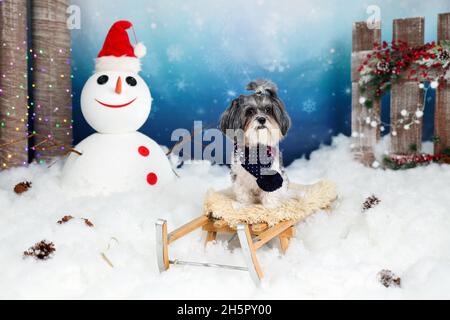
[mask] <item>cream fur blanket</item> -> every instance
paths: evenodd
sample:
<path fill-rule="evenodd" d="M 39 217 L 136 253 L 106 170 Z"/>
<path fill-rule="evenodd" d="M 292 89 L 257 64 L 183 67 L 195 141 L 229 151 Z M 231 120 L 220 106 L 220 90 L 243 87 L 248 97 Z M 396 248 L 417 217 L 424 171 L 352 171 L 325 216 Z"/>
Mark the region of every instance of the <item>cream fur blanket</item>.
<path fill-rule="evenodd" d="M 288 188 L 288 194 L 287 198 L 279 207 L 272 209 L 266 208 L 260 204 L 245 206 L 241 205 L 235 201 L 234 195 L 231 189 L 227 189 L 219 191 L 209 190 L 206 195 L 204 203 L 203 214 L 210 215 L 214 218 L 221 219 L 227 222 L 229 226 L 234 227 L 239 223 L 246 223 L 250 224 L 265 223 L 272 226 L 282 221 L 289 220 L 294 220 L 299 221 L 304 219 L 317 211 L 330 208 L 333 202 L 337 197 L 336 187 L 334 183 L 327 181 L 322 181 L 312 185 L 301 185 L 291 183 Z"/>

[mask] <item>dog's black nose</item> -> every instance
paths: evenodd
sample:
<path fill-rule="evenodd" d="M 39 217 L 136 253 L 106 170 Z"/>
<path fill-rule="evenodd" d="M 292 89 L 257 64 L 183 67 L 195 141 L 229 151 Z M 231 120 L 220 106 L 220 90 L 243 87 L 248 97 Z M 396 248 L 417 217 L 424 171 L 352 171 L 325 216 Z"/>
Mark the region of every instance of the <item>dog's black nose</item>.
<path fill-rule="evenodd" d="M 264 125 L 266 122 L 266 118 L 262 117 L 258 117 L 257 120 L 261 125 Z"/>

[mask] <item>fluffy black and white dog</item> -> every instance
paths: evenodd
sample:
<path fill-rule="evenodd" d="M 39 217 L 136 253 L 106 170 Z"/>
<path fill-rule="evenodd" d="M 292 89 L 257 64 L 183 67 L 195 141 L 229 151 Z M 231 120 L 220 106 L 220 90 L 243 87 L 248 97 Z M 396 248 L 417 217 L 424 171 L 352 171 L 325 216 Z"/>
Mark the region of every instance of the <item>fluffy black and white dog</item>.
<path fill-rule="evenodd" d="M 247 90 L 255 91 L 249 95 L 241 95 L 232 101 L 230 105 L 222 115 L 220 123 L 221 130 L 234 141 L 234 151 L 231 166 L 231 171 L 233 183 L 233 188 L 237 201 L 242 204 L 253 204 L 260 203 L 267 207 L 273 208 L 279 205 L 281 199 L 286 195 L 288 182 L 283 169 L 281 155 L 279 149 L 279 142 L 286 134 L 290 126 L 291 122 L 284 105 L 277 94 L 277 88 L 275 84 L 267 80 L 258 80 L 250 82 L 247 86 Z"/>

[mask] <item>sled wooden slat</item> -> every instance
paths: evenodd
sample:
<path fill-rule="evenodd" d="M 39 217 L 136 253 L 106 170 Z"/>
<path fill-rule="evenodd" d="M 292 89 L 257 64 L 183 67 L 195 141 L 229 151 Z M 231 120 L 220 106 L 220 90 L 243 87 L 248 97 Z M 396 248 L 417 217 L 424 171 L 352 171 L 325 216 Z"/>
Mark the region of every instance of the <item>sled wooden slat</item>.
<path fill-rule="evenodd" d="M 205 242 L 205 245 L 209 242 L 216 240 L 217 234 L 217 232 L 215 231 L 209 231 L 208 230 L 207 235 Z"/>
<path fill-rule="evenodd" d="M 450 147 L 450 130 L 449 126 L 450 122 L 450 83 L 446 82 L 441 82 L 436 94 L 435 123 L 435 136 L 439 137 L 439 141 L 435 145 L 435 154 L 442 152 L 446 148 Z M 445 40 L 450 41 L 450 13 L 438 15 L 438 41 L 441 42 Z"/>
<path fill-rule="evenodd" d="M 259 249 L 260 248 L 265 244 L 291 227 L 295 224 L 295 221 L 289 220 L 291 221 L 285 221 L 278 224 L 268 229 L 256 237 L 254 241 L 254 246 L 255 250 Z"/>
<path fill-rule="evenodd" d="M 423 90 L 420 89 L 417 82 L 404 78 L 393 82 L 391 94 L 391 130 L 395 130 L 393 124 L 397 123 L 401 116 L 400 114 L 403 109 L 412 114 L 423 105 Z M 405 41 L 410 46 L 419 46 L 424 44 L 424 17 L 416 17 L 418 18 L 396 19 L 393 23 L 393 42 Z M 391 135 L 391 153 L 396 154 L 412 154 L 414 150 L 421 151 L 422 125 L 413 124 L 408 131 L 402 127 L 396 130 L 396 135 Z M 415 148 L 410 147 L 415 144 Z"/>
<path fill-rule="evenodd" d="M 212 232 L 231 233 L 235 233 L 236 231 L 236 229 L 234 229 L 225 224 L 225 225 L 218 227 L 216 227 L 216 223 L 213 221 L 211 221 L 209 222 L 203 226 L 203 230 L 208 232 Z"/>
<path fill-rule="evenodd" d="M 290 239 L 289 237 L 281 236 L 281 234 L 279 238 L 280 242 L 280 246 L 283 253 L 286 253 L 287 250 L 289 245 Z"/>
<path fill-rule="evenodd" d="M 353 40 L 352 45 L 352 62 L 351 60 L 352 69 L 351 73 L 352 77 L 352 121 L 351 125 L 352 129 L 352 150 L 356 159 L 368 166 L 372 164 L 375 159 L 373 152 L 374 145 L 378 142 L 380 135 L 378 130 L 373 130 L 371 127 L 364 123 L 364 119 L 369 115 L 373 118 L 379 118 L 381 107 L 380 101 L 374 101 L 373 106 L 370 110 L 366 107 L 360 104 L 361 95 L 358 82 L 360 78 L 358 68 L 369 52 L 374 49 L 374 43 L 381 43 L 381 29 L 369 29 L 366 22 L 354 22 L 353 27 L 352 36 Z"/>
<path fill-rule="evenodd" d="M 253 224 L 251 227 L 251 231 L 256 234 L 260 233 L 268 229 L 268 225 L 265 223 L 260 223 L 258 224 Z"/>
<path fill-rule="evenodd" d="M 163 253 L 165 269 L 167 270 L 169 267 L 168 247 L 167 229 L 167 223 L 164 223 L 163 230 L 164 248 L 164 253 Z"/>
<path fill-rule="evenodd" d="M 198 228 L 203 226 L 208 223 L 209 219 L 207 216 L 199 216 L 201 217 L 195 219 L 188 223 L 171 232 L 168 237 L 168 243 L 170 244 L 182 237 Z"/>

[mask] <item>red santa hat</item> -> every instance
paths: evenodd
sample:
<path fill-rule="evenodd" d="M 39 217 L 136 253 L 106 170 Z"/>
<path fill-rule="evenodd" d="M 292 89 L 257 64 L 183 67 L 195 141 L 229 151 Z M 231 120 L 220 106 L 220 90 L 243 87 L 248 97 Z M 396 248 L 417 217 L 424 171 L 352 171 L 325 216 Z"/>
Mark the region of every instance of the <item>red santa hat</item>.
<path fill-rule="evenodd" d="M 137 42 L 137 40 L 132 23 L 128 21 L 122 20 L 113 24 L 108 33 L 103 46 L 97 57 L 95 66 L 96 72 L 109 71 L 124 71 L 138 73 L 141 69 L 141 64 L 139 58 L 146 56 L 146 47 L 141 43 Z M 136 45 L 133 47 L 130 42 L 127 31 L 127 30 L 131 28 L 133 29 Z"/>

